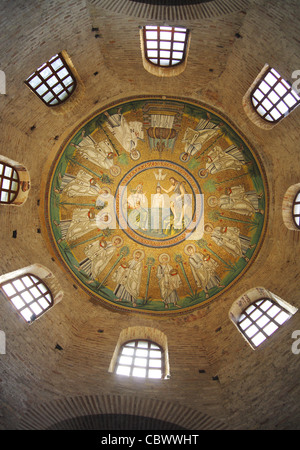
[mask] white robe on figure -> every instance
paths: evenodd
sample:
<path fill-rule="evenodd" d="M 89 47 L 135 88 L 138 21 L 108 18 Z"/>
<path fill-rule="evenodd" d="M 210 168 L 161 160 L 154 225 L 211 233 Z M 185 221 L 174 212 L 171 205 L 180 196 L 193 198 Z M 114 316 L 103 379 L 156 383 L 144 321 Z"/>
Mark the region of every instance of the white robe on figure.
<path fill-rule="evenodd" d="M 96 202 L 96 206 L 101 206 L 103 207 L 97 215 L 96 220 L 97 225 L 100 230 L 109 228 L 113 230 L 117 228 L 116 223 L 116 216 L 114 207 L 115 199 L 113 195 L 109 193 L 102 192 L 97 198 Z"/>
<path fill-rule="evenodd" d="M 246 252 L 250 245 L 250 238 L 246 236 L 241 235 L 239 228 L 235 227 L 215 227 L 211 235 L 214 242 L 219 246 L 235 257 L 243 257 L 245 252 Z"/>
<path fill-rule="evenodd" d="M 129 195 L 127 200 L 127 204 L 129 208 L 128 215 L 128 223 L 131 228 L 136 229 L 140 228 L 145 230 L 148 226 L 148 201 L 146 195 L 141 191 L 136 191 Z M 126 210 L 126 206 L 124 209 Z"/>
<path fill-rule="evenodd" d="M 92 218 L 89 217 L 89 213 L 90 209 L 84 209 L 77 208 L 73 212 L 72 220 L 64 221 L 63 222 L 67 223 L 68 221 L 69 225 L 64 238 L 68 241 L 73 241 L 81 237 L 94 229 L 97 229 L 96 217 Z"/>
<path fill-rule="evenodd" d="M 94 196 L 100 193 L 100 186 L 91 184 L 92 176 L 83 170 L 79 170 L 76 177 L 71 175 L 65 174 L 62 179 L 61 187 L 62 189 L 62 193 L 66 194 L 68 197 L 87 196 Z"/>
<path fill-rule="evenodd" d="M 211 288 L 219 285 L 220 281 L 218 276 L 215 271 L 217 264 L 216 262 L 210 259 L 205 261 L 203 257 L 200 253 L 196 252 L 193 255 L 189 256 L 189 262 L 197 287 L 205 290 L 206 291 Z"/>
<path fill-rule="evenodd" d="M 114 154 L 114 150 L 112 146 L 108 140 L 97 142 L 90 136 L 85 136 L 80 143 L 75 146 L 82 157 L 88 160 L 94 164 L 97 165 L 103 169 L 110 169 L 114 165 L 113 158 L 108 157 L 109 154 Z"/>
<path fill-rule="evenodd" d="M 137 144 L 138 138 L 143 139 L 144 135 L 143 130 L 143 123 L 136 121 L 132 121 L 128 123 L 122 114 L 115 114 L 108 117 L 107 125 L 109 130 L 115 137 L 126 152 L 130 152 L 136 148 Z"/>
<path fill-rule="evenodd" d="M 218 129 L 205 129 L 197 131 L 190 128 L 187 128 L 184 136 L 182 142 L 185 142 L 185 152 L 192 156 L 196 153 L 201 150 L 202 146 L 212 137 L 218 134 Z"/>
<path fill-rule="evenodd" d="M 232 192 L 228 195 L 221 195 L 219 202 L 220 209 L 225 210 L 229 210 L 238 214 L 251 216 L 253 214 L 258 211 L 258 194 L 254 191 L 245 192 L 244 186 L 240 185 L 236 186 L 230 188 Z"/>
<path fill-rule="evenodd" d="M 212 150 L 208 152 L 207 156 L 209 160 L 206 165 L 206 169 L 208 170 L 210 174 L 214 174 L 224 170 L 229 170 L 227 169 L 236 170 L 240 170 L 244 164 L 243 160 L 237 158 L 223 150 L 222 150 L 220 146 L 215 146 Z M 240 155 L 240 151 L 236 149 L 235 153 Z"/>
<path fill-rule="evenodd" d="M 114 293 L 118 299 L 135 303 L 139 295 L 140 288 L 142 275 L 143 261 L 141 260 L 131 259 L 126 267 L 120 265 L 112 277 L 113 281 L 117 283 Z"/>
<path fill-rule="evenodd" d="M 157 271 L 157 276 L 159 283 L 160 290 L 162 299 L 165 304 L 169 304 L 172 303 L 177 304 L 179 298 L 177 293 L 177 289 L 182 285 L 180 277 L 177 272 L 172 273 L 173 267 L 167 263 L 165 264 L 159 264 Z"/>
<path fill-rule="evenodd" d="M 99 243 L 98 241 L 90 244 L 84 249 L 85 254 L 90 261 L 90 271 L 89 275 L 94 279 L 98 278 L 101 273 L 109 263 L 116 251 L 116 246 L 111 243 L 112 242 L 107 242 L 107 246 L 102 246 L 101 241 Z"/>

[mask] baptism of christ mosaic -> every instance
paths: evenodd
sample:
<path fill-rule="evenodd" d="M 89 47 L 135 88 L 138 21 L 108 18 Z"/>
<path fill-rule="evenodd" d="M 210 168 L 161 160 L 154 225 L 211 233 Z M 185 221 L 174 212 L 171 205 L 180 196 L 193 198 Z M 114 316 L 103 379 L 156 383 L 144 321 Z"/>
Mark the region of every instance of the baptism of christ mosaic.
<path fill-rule="evenodd" d="M 239 279 L 256 256 L 262 241 L 267 218 L 267 189 L 263 169 L 259 160 L 245 139 L 230 122 L 218 113 L 197 103 L 181 99 L 151 97 L 130 99 L 110 106 L 91 117 L 77 128 L 60 149 L 52 168 L 49 180 L 46 215 L 49 219 L 52 242 L 59 257 L 85 291 L 105 306 L 153 314 L 175 314 L 187 312 L 199 307 L 214 299 Z"/>

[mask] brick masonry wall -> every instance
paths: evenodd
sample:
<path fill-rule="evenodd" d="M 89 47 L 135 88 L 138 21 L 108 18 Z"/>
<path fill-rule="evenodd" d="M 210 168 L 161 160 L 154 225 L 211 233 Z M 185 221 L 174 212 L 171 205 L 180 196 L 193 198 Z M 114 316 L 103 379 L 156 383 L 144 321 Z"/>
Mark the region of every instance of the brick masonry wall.
<path fill-rule="evenodd" d="M 31 325 L 25 325 L 0 293 L 0 329 L 5 331 L 7 342 L 6 355 L 0 355 L 1 403 L 0 429 L 52 427 L 55 421 L 99 412 L 98 404 L 104 405 L 102 412 L 131 413 L 167 420 L 194 430 L 209 424 L 211 428 L 300 429 L 299 355 L 292 354 L 292 331 L 300 328 L 299 312 L 265 345 L 254 352 L 230 322 L 228 312 L 234 300 L 253 286 L 264 286 L 299 309 L 299 234 L 285 228 L 282 216 L 282 200 L 289 186 L 299 182 L 299 108 L 272 130 L 262 130 L 249 121 L 242 106 L 243 96 L 265 63 L 273 64 L 287 77 L 300 66 L 298 53 L 299 8 L 296 0 L 267 2 L 263 0 L 253 0 L 232 12 L 205 18 L 181 19 L 179 24 L 192 27 L 192 39 L 186 71 L 173 79 L 160 79 L 146 72 L 142 66 L 138 26 L 145 24 L 147 17 L 125 14 L 95 1 L 46 1 L 16 2 L 13 13 L 9 1 L 1 2 L 0 69 L 6 72 L 8 94 L 0 96 L 0 154 L 20 162 L 31 174 L 31 190 L 25 205 L 17 208 L 0 207 L 1 251 L 0 275 L 34 263 L 45 265 L 57 278 L 64 293 L 64 299 L 45 315 Z M 269 221 L 265 239 L 257 259 L 242 278 L 225 294 L 204 308 L 187 315 L 168 319 L 147 318 L 137 314 L 116 313 L 106 310 L 84 293 L 58 264 L 50 249 L 43 229 L 41 188 L 45 183 L 49 159 L 80 121 L 102 106 L 124 97 L 141 94 L 186 96 L 218 108 L 245 134 L 261 158 L 267 173 L 270 200 Z M 171 378 L 160 382 L 120 379 L 107 371 L 121 331 L 130 326 L 153 327 L 167 335 Z M 62 49 L 67 51 L 85 87 L 82 101 L 63 115 L 55 115 L 32 94 L 23 82 L 42 63 Z M 49 419 L 44 413 L 46 404 L 52 412 Z"/>

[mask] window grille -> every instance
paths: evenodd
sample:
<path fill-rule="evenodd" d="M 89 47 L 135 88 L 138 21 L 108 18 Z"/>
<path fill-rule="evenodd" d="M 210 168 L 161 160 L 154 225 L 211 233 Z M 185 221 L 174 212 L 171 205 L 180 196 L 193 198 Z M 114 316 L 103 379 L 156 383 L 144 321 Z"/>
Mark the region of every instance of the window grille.
<path fill-rule="evenodd" d="M 251 97 L 252 104 L 257 113 L 266 121 L 276 123 L 289 114 L 294 109 L 300 104 L 300 98 L 287 81 L 283 79 L 277 71 L 273 68 L 269 68 L 252 92 Z"/>
<path fill-rule="evenodd" d="M 13 203 L 17 196 L 19 191 L 19 177 L 17 171 L 13 167 L 6 163 L 0 161 L 0 203 L 8 204 Z"/>
<path fill-rule="evenodd" d="M 294 221 L 296 226 L 300 229 L 300 191 L 298 191 L 294 200 L 293 207 L 293 213 L 292 211 Z"/>
<path fill-rule="evenodd" d="M 42 280 L 32 274 L 28 273 L 21 276 L 1 283 L 0 288 L 4 294 L 11 302 L 23 318 L 28 322 L 33 320 L 40 316 L 53 305 L 53 298 L 49 289 Z"/>
<path fill-rule="evenodd" d="M 160 346 L 153 342 L 144 340 L 133 340 L 123 344 L 120 350 L 115 372 L 119 375 L 131 376 L 145 378 L 152 378 L 161 379 L 163 376 L 163 352 Z"/>
<path fill-rule="evenodd" d="M 40 67 L 31 75 L 27 79 L 25 83 L 46 105 L 51 106 L 59 105 L 68 99 L 75 89 L 76 85 L 76 80 L 61 53 L 54 56 Z"/>
<path fill-rule="evenodd" d="M 279 328 L 283 323 L 291 317 L 291 313 L 272 300 L 267 298 L 263 298 L 253 303 L 246 308 L 241 315 L 238 322 L 238 326 L 245 338 L 255 347 L 257 347 Z"/>
<path fill-rule="evenodd" d="M 189 32 L 187 29 L 179 27 L 159 26 L 145 26 L 143 30 L 144 46 L 144 51 L 147 61 L 160 67 L 173 67 L 183 62 L 186 56 L 186 52 Z"/>

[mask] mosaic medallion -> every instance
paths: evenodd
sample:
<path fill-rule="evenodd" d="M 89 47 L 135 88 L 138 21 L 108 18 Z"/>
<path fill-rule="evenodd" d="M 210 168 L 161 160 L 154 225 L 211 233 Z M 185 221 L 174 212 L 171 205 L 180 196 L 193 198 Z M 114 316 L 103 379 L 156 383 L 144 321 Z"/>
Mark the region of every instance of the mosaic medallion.
<path fill-rule="evenodd" d="M 238 280 L 255 258 L 262 242 L 267 217 L 267 190 L 263 168 L 257 156 L 247 141 L 228 120 L 215 111 L 185 99 L 161 98 L 132 98 L 107 107 L 83 122 L 64 143 L 53 164 L 47 189 L 46 214 L 51 241 L 57 255 L 83 289 L 105 306 L 150 314 L 181 314 L 200 307 L 216 298 Z"/>

